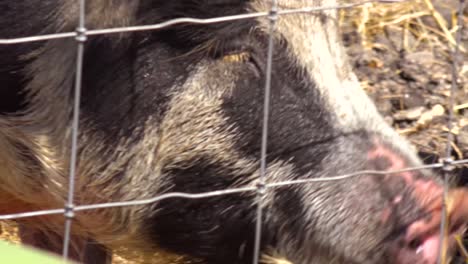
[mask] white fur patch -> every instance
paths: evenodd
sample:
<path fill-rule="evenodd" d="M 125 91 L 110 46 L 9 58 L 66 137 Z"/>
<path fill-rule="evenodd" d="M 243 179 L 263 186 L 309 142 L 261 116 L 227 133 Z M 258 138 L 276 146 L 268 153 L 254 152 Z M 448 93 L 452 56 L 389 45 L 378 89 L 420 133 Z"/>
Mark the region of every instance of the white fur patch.
<path fill-rule="evenodd" d="M 308 75 L 316 85 L 326 104 L 326 108 L 334 118 L 333 123 L 338 130 L 346 133 L 363 130 L 379 134 L 387 141 L 408 155 L 415 165 L 420 163 L 411 150 L 414 149 L 388 125 L 377 111 L 376 107 L 361 87 L 347 60 L 347 56 L 341 41 L 337 25 L 337 10 L 327 10 L 319 13 L 299 14 L 280 16 L 277 23 L 276 33 L 286 39 L 289 49 L 290 56 L 300 65 L 305 68 L 305 79 Z M 278 0 L 278 8 L 296 8 L 316 6 L 336 6 L 336 0 Z M 252 3 L 251 8 L 257 12 L 270 10 L 269 1 L 257 0 Z M 265 19 L 260 19 L 261 27 L 265 33 L 269 33 L 269 22 Z"/>

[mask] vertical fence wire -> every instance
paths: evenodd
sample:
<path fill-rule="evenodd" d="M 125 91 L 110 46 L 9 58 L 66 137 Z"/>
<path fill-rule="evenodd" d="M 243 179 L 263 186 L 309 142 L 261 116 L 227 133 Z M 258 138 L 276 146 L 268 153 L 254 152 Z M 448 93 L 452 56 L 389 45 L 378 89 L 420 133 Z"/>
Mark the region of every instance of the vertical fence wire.
<path fill-rule="evenodd" d="M 438 264 L 442 264 L 445 263 L 446 251 L 447 229 L 448 214 L 446 200 L 447 202 L 449 183 L 449 178 L 453 169 L 453 159 L 451 158 L 452 148 L 452 143 L 454 139 L 453 132 L 455 97 L 458 79 L 458 61 L 460 50 L 459 45 L 461 45 L 461 39 L 463 28 L 463 11 L 465 3 L 465 0 L 459 0 L 457 15 L 456 28 L 457 28 L 455 40 L 455 44 L 452 51 L 452 56 L 451 83 L 449 101 L 449 112 L 447 124 L 448 131 L 447 136 L 446 154 L 443 163 L 443 196 L 442 217 L 440 227 L 440 242 L 438 252 Z"/>
<path fill-rule="evenodd" d="M 274 36 L 277 19 L 277 0 L 271 0 L 271 6 L 268 18 L 269 20 L 269 35 L 267 57 L 267 62 L 264 95 L 264 107 L 263 120 L 261 144 L 260 173 L 259 181 L 257 185 L 257 210 L 254 246 L 253 263 L 258 264 L 260 252 L 261 242 L 263 210 L 262 200 L 267 190 L 266 182 L 267 158 L 268 123 L 269 120 L 270 110 L 271 77 L 272 73 L 274 45 Z"/>
<path fill-rule="evenodd" d="M 63 246 L 63 258 L 68 260 L 69 252 L 71 231 L 72 225 L 72 221 L 74 217 L 74 196 L 76 172 L 78 145 L 79 121 L 80 103 L 81 91 L 84 50 L 84 46 L 87 38 L 85 24 L 85 0 L 78 0 L 79 4 L 79 20 L 76 32 L 77 51 L 76 64 L 76 70 L 75 77 L 73 115 L 71 137 L 71 152 L 69 174 L 69 182 L 67 202 L 65 206 L 65 226 Z"/>

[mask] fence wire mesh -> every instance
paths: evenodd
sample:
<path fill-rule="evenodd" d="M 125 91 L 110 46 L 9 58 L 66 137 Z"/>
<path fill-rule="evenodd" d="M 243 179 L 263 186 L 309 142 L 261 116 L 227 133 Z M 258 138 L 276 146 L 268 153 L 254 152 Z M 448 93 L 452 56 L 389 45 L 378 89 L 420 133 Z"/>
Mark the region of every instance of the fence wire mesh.
<path fill-rule="evenodd" d="M 302 179 L 269 183 L 266 174 L 266 166 L 268 130 L 268 120 L 270 113 L 270 95 L 274 45 L 274 34 L 279 16 L 318 12 L 335 9 L 348 9 L 373 3 L 383 3 L 390 4 L 394 3 L 411 2 L 411 0 L 373 0 L 329 6 L 312 6 L 300 8 L 284 9 L 279 9 L 277 0 L 270 0 L 270 12 L 250 13 L 204 19 L 186 17 L 173 19 L 158 24 L 86 30 L 85 0 L 79 0 L 79 22 L 75 32 L 70 32 L 32 36 L 9 39 L 0 39 L 0 45 L 6 45 L 67 38 L 75 38 L 77 45 L 77 49 L 72 128 L 68 197 L 64 208 L 0 215 L 0 220 L 11 220 L 39 216 L 63 214 L 65 218 L 65 228 L 63 250 L 63 258 L 67 260 L 69 253 L 71 228 L 75 212 L 117 207 L 135 206 L 155 203 L 162 200 L 174 198 L 193 199 L 199 199 L 248 192 L 256 192 L 258 205 L 255 233 L 253 264 L 257 264 L 259 260 L 263 209 L 260 200 L 268 191 L 283 186 L 328 181 L 338 181 L 362 175 L 370 175 L 379 176 L 426 169 L 441 169 L 444 173 L 444 201 L 446 200 L 448 186 L 447 179 L 454 166 L 468 164 L 468 159 L 456 160 L 451 159 L 453 136 L 452 130 L 454 118 L 454 96 L 457 85 L 461 38 L 463 23 L 463 11 L 465 4 L 465 0 L 459 0 L 457 30 L 452 52 L 452 79 L 450 96 L 446 155 L 441 162 L 427 165 L 396 170 L 384 171 L 367 170 L 341 175 L 317 178 Z M 254 18 L 267 18 L 270 22 L 270 30 L 267 57 L 263 119 L 261 143 L 260 174 L 257 185 L 198 193 L 190 193 L 172 192 L 159 195 L 148 199 L 80 205 L 74 205 L 74 197 L 77 157 L 79 123 L 80 101 L 84 51 L 85 46 L 88 36 L 141 31 L 158 30 L 184 23 L 204 25 Z M 446 217 L 442 217 L 440 234 L 444 236 L 446 225 Z M 439 252 L 439 263 L 443 263 L 441 254 L 443 246 L 441 242 Z M 444 202 L 442 214 L 446 215 L 446 206 Z"/>

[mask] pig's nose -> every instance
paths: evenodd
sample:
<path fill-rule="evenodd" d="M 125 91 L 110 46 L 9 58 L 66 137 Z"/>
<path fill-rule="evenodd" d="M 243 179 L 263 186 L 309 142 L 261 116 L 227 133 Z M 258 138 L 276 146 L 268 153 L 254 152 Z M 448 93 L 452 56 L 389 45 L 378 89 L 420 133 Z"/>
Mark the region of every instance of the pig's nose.
<path fill-rule="evenodd" d="M 416 221 L 409 225 L 407 229 L 406 234 L 396 253 L 397 263 L 402 264 L 410 263 L 415 264 L 433 264 L 437 263 L 440 253 L 443 258 L 450 256 L 453 252 L 455 248 L 455 236 L 463 233 L 468 223 L 468 189 L 453 189 L 448 194 L 446 202 L 447 215 L 446 219 L 446 232 L 440 234 L 440 226 L 443 219 L 443 215 L 442 211 L 443 205 L 443 200 L 441 196 L 429 200 L 423 205 L 427 213 L 427 217 Z"/>

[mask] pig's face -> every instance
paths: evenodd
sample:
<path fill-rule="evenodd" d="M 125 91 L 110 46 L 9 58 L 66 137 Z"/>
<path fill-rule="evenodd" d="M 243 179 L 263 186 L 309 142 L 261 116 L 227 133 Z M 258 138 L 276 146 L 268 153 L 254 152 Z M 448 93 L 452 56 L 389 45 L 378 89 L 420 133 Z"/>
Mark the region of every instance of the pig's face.
<path fill-rule="evenodd" d="M 258 178 L 269 26 L 267 20 L 259 19 L 200 26 L 185 24 L 159 31 L 121 35 L 119 39 L 107 36 L 89 37 L 85 54 L 81 116 L 80 158 L 77 203 L 129 200 L 147 198 L 166 192 L 183 192 L 194 193 L 255 185 Z M 274 40 L 266 183 L 331 176 L 366 170 L 396 170 L 421 164 L 413 149 L 385 123 L 361 88 L 346 59 L 337 30 L 335 9 L 315 14 L 288 15 L 278 19 Z M 440 219 L 424 222 L 440 208 L 441 184 L 431 173 L 416 171 L 385 175 L 363 175 L 343 180 L 327 181 L 270 188 L 262 201 L 265 208 L 262 247 L 264 252 L 278 254 L 297 264 L 320 263 L 435 263 L 438 240 L 435 225 Z M 120 239 L 125 243 L 139 245 L 201 260 L 208 263 L 247 263 L 251 260 L 256 216 L 256 193 L 242 193 L 198 200 L 168 199 L 149 206 L 130 207 L 108 212 L 107 224 L 93 229 L 92 212 L 77 220 L 99 242 L 111 245 Z M 25 89 L 31 92 L 29 111 L 12 124 L 28 138 L 47 143 L 29 150 L 41 158 L 44 174 L 58 177 L 40 185 L 64 193 L 62 166 L 50 162 L 65 163 L 67 136 L 62 135 L 68 124 L 74 53 L 72 40 L 57 40 L 46 43 L 25 66 L 28 82 Z M 88 18 L 90 28 L 137 23 L 153 23 L 181 16 L 208 17 L 269 10 L 267 1 L 173 1 L 169 2 L 141 1 L 117 3 L 103 0 L 90 3 Z M 73 10 L 72 2 L 64 1 L 52 24 L 56 29 L 71 27 L 75 22 L 65 10 Z M 280 9 L 319 5 L 335 5 L 334 1 L 279 0 Z"/>

